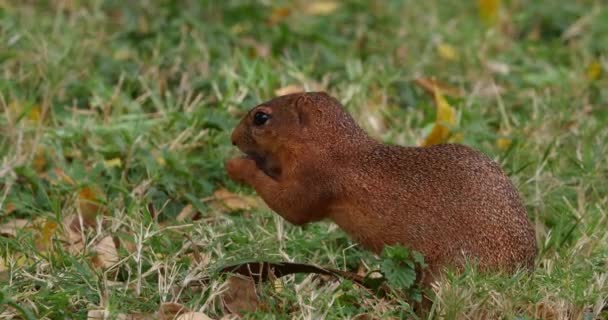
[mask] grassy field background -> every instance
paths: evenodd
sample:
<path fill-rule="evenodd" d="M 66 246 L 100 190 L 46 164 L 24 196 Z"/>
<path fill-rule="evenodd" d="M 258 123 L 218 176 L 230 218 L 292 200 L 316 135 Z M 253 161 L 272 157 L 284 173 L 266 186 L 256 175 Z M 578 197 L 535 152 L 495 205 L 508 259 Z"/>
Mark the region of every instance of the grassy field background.
<path fill-rule="evenodd" d="M 417 146 L 428 136 L 436 117 L 434 101 L 414 80 L 435 78 L 450 90 L 462 93 L 445 96 L 458 115 L 450 133 L 461 142 L 477 148 L 499 161 L 521 192 L 535 227 L 540 253 L 534 273 L 511 276 L 481 275 L 472 270 L 448 277 L 436 286 L 432 318 L 607 319 L 608 265 L 608 3 L 599 0 L 489 1 L 426 1 L 120 1 L 0 1 L 0 289 L 0 319 L 24 317 L 14 306 L 19 305 L 38 319 L 85 319 L 96 310 L 110 318 L 156 314 L 162 304 L 172 302 L 215 318 L 229 317 L 221 298 L 228 284 L 212 270 L 230 263 L 253 260 L 306 262 L 344 270 L 377 269 L 377 260 L 348 239 L 336 226 L 326 222 L 294 228 L 260 204 L 252 191 L 227 180 L 222 161 L 235 153 L 228 136 L 244 111 L 265 100 L 292 89 L 325 90 L 340 99 L 372 136 L 388 143 Z M 259 288 L 259 309 L 249 317 L 297 319 L 380 318 L 402 318 L 409 314 L 407 302 L 393 296 L 378 298 L 348 281 L 341 282 L 302 274 Z"/>

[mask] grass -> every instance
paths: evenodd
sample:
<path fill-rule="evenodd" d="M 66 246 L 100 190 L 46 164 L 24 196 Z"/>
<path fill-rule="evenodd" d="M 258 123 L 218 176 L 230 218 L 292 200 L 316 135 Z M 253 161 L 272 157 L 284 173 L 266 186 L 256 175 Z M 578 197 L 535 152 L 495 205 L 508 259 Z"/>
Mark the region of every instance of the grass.
<path fill-rule="evenodd" d="M 0 1 L 0 225 L 19 220 L 33 223 L 0 239 L 1 318 L 20 318 L 19 313 L 4 303 L 18 304 L 40 319 L 86 318 L 88 310 L 105 309 L 112 315 L 156 312 L 162 302 L 176 302 L 217 319 L 226 313 L 218 297 L 225 288 L 223 278 L 212 273 L 217 267 L 244 260 L 296 261 L 349 270 L 377 261 L 327 221 L 302 228 L 290 226 L 268 209 L 230 210 L 217 205 L 212 194 L 223 187 L 245 199 L 254 193 L 228 180 L 222 162 L 233 153 L 228 134 L 246 109 L 275 96 L 276 90 L 292 84 L 310 90 L 323 89 L 338 97 L 373 136 L 390 143 L 413 145 L 423 140 L 435 118 L 433 100 L 412 82 L 419 76 L 434 77 L 466 93 L 449 101 L 459 114 L 456 129 L 464 143 L 478 148 L 501 163 L 519 189 L 535 226 L 540 253 L 534 273 L 509 276 L 477 274 L 474 270 L 450 275 L 436 287 L 432 318 L 608 319 L 604 305 L 608 296 L 608 143 L 608 4 L 603 1 L 503 1 L 495 25 L 484 24 L 473 1 L 349 1 L 324 15 L 313 7 L 320 2 L 224 1 L 4 1 Z M 264 306 L 252 318 L 352 318 L 362 313 L 378 318 L 399 318 L 408 314 L 405 302 L 395 297 L 377 298 L 348 282 L 325 281 L 312 275 L 283 278 L 281 290 L 265 287 L 260 297 Z M 96 227 L 83 228 L 84 248 L 70 250 L 61 222 L 79 212 Z M 117 259 L 104 268 L 97 244 L 109 234 L 120 244 Z M 176 219 L 188 204 L 199 214 L 196 218 Z M 209 275 L 211 281 L 200 286 L 191 286 Z"/>

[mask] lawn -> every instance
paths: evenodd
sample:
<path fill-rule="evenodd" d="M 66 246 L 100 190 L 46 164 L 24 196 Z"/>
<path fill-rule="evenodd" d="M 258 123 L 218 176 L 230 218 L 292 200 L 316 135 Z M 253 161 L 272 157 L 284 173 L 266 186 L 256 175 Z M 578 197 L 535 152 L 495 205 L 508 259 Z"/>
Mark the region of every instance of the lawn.
<path fill-rule="evenodd" d="M 428 141 L 433 127 L 442 124 L 450 134 L 442 139 L 474 146 L 499 162 L 520 191 L 535 229 L 540 252 L 534 272 L 513 275 L 479 274 L 473 268 L 457 275 L 450 273 L 434 287 L 434 301 L 429 318 L 608 319 L 608 118 L 608 3 L 602 0 L 404 1 L 170 1 L 0 0 L 0 261 L 0 318 L 79 319 L 100 315 L 115 319 L 160 317 L 182 307 L 218 319 L 230 315 L 236 307 L 222 299 L 232 283 L 216 271 L 223 266 L 246 261 L 291 261 L 356 272 L 379 269 L 379 260 L 361 248 L 329 221 L 294 228 L 264 206 L 252 190 L 230 181 L 223 168 L 224 159 L 237 154 L 228 137 L 246 110 L 275 96 L 296 90 L 324 90 L 337 97 L 372 136 L 387 143 L 416 146 Z M 380 297 L 354 283 L 311 274 L 290 275 L 258 287 L 256 310 L 246 315 L 253 318 L 315 319 L 398 319 L 411 315 L 410 303 L 395 293 Z M 448 124 L 437 120 L 436 102 L 420 84 L 436 81 L 455 116 Z"/>

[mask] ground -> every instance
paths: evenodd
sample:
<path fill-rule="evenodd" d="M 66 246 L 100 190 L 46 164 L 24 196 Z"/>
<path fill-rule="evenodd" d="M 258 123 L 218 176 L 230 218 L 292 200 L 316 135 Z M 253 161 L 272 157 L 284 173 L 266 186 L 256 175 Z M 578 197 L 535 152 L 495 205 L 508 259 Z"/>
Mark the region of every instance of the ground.
<path fill-rule="evenodd" d="M 230 313 L 220 299 L 228 284 L 214 270 L 227 264 L 250 260 L 293 261 L 352 271 L 378 269 L 378 261 L 328 221 L 295 228 L 259 203 L 252 190 L 229 181 L 222 165 L 225 158 L 237 154 L 229 140 L 230 131 L 245 111 L 260 102 L 293 90 L 325 90 L 338 98 L 372 136 L 387 143 L 416 146 L 436 139 L 461 142 L 479 149 L 500 163 L 520 191 L 535 227 L 540 253 L 533 272 L 513 275 L 482 275 L 471 269 L 461 274 L 450 274 L 434 287 L 434 303 L 429 318 L 608 319 L 605 303 L 608 296 L 608 143 L 608 3 L 600 0 L 542 1 L 505 0 L 455 1 L 235 1 L 18 1 L 0 0 L 0 284 L 0 318 L 20 317 L 16 305 L 39 319 L 87 318 L 95 310 L 110 316 L 156 313 L 163 303 L 172 302 L 217 319 Z M 259 307 L 251 318 L 319 319 L 352 318 L 363 313 L 378 318 L 401 318 L 409 313 L 406 301 L 395 295 L 380 298 L 350 282 L 299 274 L 259 288 Z M 445 100 L 435 99 L 420 84 L 436 80 Z M 450 116 L 436 121 L 438 102 Z"/>

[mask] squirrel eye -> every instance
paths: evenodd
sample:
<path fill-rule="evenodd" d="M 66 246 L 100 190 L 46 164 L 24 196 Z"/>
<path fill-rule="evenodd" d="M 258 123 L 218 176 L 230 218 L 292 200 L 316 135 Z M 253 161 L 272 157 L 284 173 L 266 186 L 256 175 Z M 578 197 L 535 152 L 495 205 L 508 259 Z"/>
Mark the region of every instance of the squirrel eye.
<path fill-rule="evenodd" d="M 271 117 L 270 115 L 264 112 L 259 111 L 254 114 L 254 121 L 253 121 L 256 126 L 260 126 L 265 124 Z"/>

